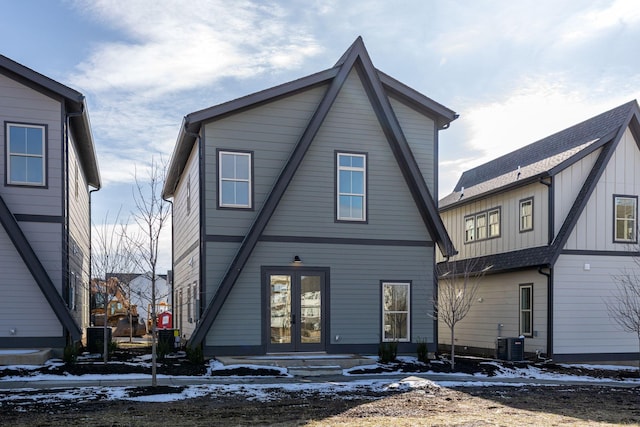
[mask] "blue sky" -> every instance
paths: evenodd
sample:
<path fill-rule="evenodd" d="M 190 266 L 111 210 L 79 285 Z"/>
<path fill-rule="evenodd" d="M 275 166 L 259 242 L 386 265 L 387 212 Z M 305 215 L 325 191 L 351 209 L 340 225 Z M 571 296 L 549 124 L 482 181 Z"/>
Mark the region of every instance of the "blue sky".
<path fill-rule="evenodd" d="M 131 211 L 130 188 L 134 166 L 142 171 L 154 154 L 169 159 L 183 115 L 331 67 L 360 34 L 376 67 L 460 114 L 460 118 L 440 134 L 440 197 L 450 192 L 462 171 L 640 96 L 640 9 L 635 0 L 584 1 L 580 0 L 467 1 L 421 0 L 306 0 L 270 1 L 129 0 L 26 0 L 3 2 L 0 17 L 0 53 L 83 93 L 87 98 L 104 188 L 94 195 L 94 218 L 104 218 L 105 211 Z M 161 259 L 161 269 L 170 269 L 169 233 Z"/>

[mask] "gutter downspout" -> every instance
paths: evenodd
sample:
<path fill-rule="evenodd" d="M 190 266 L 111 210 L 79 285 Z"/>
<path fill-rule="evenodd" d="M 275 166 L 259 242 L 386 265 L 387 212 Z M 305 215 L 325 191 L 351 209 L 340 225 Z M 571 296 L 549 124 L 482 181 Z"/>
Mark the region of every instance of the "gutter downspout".
<path fill-rule="evenodd" d="M 549 266 L 549 273 L 543 271 L 543 267 L 538 267 L 538 273 L 543 275 L 547 277 L 547 353 L 546 355 L 548 359 L 553 359 L 553 270 Z"/>

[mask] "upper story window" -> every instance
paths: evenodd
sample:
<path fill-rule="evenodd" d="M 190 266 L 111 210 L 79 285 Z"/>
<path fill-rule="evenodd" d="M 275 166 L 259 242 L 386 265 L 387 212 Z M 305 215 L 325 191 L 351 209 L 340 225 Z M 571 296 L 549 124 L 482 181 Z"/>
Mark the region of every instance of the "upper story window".
<path fill-rule="evenodd" d="M 7 183 L 15 185 L 46 186 L 46 127 L 42 125 L 33 125 L 6 123 L 6 147 L 7 157 L 9 160 L 6 164 L 6 169 Z"/>
<path fill-rule="evenodd" d="M 637 240 L 637 196 L 628 196 L 614 195 L 614 216 L 615 220 L 614 227 L 614 242 L 635 243 Z"/>
<path fill-rule="evenodd" d="M 500 233 L 500 208 L 495 208 L 467 216 L 464 219 L 465 235 L 464 233 L 465 243 L 499 237 Z"/>
<path fill-rule="evenodd" d="M 520 224 L 519 228 L 520 232 L 523 232 L 533 230 L 533 198 L 529 198 L 520 201 L 519 204 L 520 220 Z"/>
<path fill-rule="evenodd" d="M 246 152 L 218 151 L 218 175 L 219 207 L 240 208 L 252 208 L 252 153 Z"/>
<path fill-rule="evenodd" d="M 366 163 L 367 159 L 365 154 L 345 153 L 337 153 L 337 175 L 336 179 L 337 189 L 337 220 L 342 221 L 366 221 L 366 206 L 367 202 L 366 197 Z"/>

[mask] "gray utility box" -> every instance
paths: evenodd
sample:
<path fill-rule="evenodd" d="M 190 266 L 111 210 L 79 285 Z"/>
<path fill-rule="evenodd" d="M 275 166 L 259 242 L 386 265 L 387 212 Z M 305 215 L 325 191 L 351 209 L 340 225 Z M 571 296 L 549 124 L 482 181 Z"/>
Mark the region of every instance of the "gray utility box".
<path fill-rule="evenodd" d="M 498 337 L 496 343 L 496 358 L 501 360 L 514 361 L 519 361 L 524 360 L 524 338 L 514 337 Z"/>

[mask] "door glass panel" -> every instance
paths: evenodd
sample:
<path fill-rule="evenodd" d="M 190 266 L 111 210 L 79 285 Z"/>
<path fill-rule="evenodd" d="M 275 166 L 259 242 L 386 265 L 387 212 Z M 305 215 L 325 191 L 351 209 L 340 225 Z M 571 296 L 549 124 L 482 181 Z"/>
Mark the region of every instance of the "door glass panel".
<path fill-rule="evenodd" d="M 292 290 L 291 285 L 291 276 L 287 275 L 270 275 L 270 343 L 277 344 L 291 343 L 291 294 Z"/>
<path fill-rule="evenodd" d="M 321 280 L 320 276 L 301 276 L 300 283 L 301 290 L 300 295 L 301 322 L 300 323 L 301 343 L 321 343 L 321 329 L 322 325 L 321 312 Z"/>

